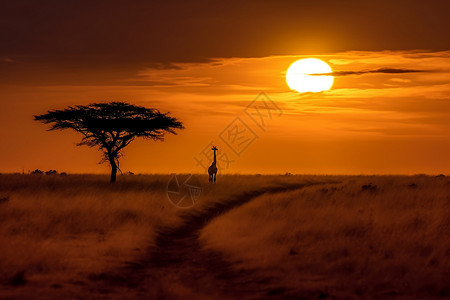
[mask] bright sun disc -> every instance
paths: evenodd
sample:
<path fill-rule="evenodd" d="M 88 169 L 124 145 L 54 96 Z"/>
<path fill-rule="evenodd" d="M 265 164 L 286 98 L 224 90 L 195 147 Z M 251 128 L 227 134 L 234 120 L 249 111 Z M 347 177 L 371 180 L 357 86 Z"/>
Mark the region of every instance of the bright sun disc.
<path fill-rule="evenodd" d="M 318 74 L 331 73 L 332 71 L 330 66 L 322 60 L 314 58 L 307 58 L 296 61 L 289 66 L 286 75 L 286 82 L 291 89 L 301 93 L 306 92 L 320 92 L 328 90 L 332 87 L 334 81 L 334 77 L 330 75 L 310 75 L 313 74 Z"/>

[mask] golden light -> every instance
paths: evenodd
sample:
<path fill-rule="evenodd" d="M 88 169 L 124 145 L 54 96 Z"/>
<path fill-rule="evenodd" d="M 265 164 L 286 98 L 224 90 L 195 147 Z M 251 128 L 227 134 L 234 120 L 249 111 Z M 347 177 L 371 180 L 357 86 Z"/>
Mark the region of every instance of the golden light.
<path fill-rule="evenodd" d="M 286 75 L 286 80 L 287 84 L 291 89 L 301 93 L 306 92 L 320 92 L 328 90 L 332 87 L 334 81 L 334 77 L 330 75 L 310 75 L 313 74 L 320 74 L 331 73 L 332 71 L 330 66 L 322 60 L 314 58 L 307 58 L 296 61 L 289 66 Z"/>

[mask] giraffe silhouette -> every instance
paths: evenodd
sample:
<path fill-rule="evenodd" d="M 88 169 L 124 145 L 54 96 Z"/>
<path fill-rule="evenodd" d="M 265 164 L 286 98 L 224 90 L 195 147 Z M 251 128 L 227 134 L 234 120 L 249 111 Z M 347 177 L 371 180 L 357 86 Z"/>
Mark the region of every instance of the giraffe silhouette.
<path fill-rule="evenodd" d="M 216 164 L 216 151 L 218 150 L 216 146 L 213 146 L 211 150 L 215 151 L 214 152 L 214 159 L 212 163 L 208 169 L 209 178 L 209 182 L 216 182 L 217 167 Z"/>

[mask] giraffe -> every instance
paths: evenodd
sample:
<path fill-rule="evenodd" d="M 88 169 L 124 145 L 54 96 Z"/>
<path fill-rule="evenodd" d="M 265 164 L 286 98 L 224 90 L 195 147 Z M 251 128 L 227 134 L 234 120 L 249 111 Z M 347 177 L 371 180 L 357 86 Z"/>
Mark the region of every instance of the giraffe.
<path fill-rule="evenodd" d="M 209 182 L 215 182 L 216 180 L 217 169 L 216 162 L 216 151 L 218 150 L 216 146 L 213 146 L 211 150 L 215 151 L 214 152 L 214 159 L 211 165 L 208 169 L 209 178 Z"/>

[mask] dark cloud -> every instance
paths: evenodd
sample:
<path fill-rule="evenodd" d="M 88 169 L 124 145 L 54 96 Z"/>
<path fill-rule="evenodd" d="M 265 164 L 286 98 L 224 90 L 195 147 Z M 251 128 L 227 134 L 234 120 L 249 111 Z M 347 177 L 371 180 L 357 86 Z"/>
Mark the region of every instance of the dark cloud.
<path fill-rule="evenodd" d="M 182 67 L 176 64 L 169 62 L 153 62 L 155 63 L 151 63 L 147 64 L 147 68 L 151 69 L 160 70 L 181 70 L 182 68 Z"/>
<path fill-rule="evenodd" d="M 428 72 L 430 71 L 422 70 L 411 69 L 393 68 L 381 68 L 372 70 L 354 71 L 336 71 L 329 73 L 320 73 L 312 74 L 310 75 L 317 76 L 329 75 L 336 76 L 342 76 L 355 75 L 376 74 L 392 74 L 413 73 L 424 72 Z"/>
<path fill-rule="evenodd" d="M 159 1 L 137 0 L 84 0 L 72 1 L 50 0 L 6 0 L 0 2 L 0 57 L 7 57 L 13 60 L 37 63 L 71 64 L 85 68 L 94 68 L 104 65 L 135 65 L 145 63 L 192 62 L 217 57 L 258 57 L 288 54 L 329 53 L 348 50 L 367 50 L 450 49 L 448 30 L 450 26 L 450 2 L 446 0 L 390 0 L 368 1 L 352 0 L 292 1 L 194 0 L 190 1 L 178 0 Z"/>
<path fill-rule="evenodd" d="M 154 63 L 150 63 L 146 64 L 146 67 L 150 69 L 163 70 L 180 70 L 184 68 L 178 63 L 179 64 L 172 62 L 152 62 Z M 220 65 L 220 63 L 215 62 L 215 59 L 199 59 L 195 62 L 200 63 L 207 63 L 213 65 Z"/>

